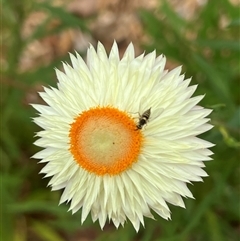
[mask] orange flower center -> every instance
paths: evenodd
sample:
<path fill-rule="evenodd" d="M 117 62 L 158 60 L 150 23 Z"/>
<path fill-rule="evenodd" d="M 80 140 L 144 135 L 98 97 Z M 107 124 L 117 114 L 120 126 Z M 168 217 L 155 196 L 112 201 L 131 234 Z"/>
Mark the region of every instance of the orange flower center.
<path fill-rule="evenodd" d="M 136 124 L 133 119 L 129 117 L 127 113 L 112 107 L 96 107 L 83 112 L 79 115 L 71 125 L 69 136 L 70 136 L 70 150 L 76 162 L 84 169 L 97 175 L 103 175 L 107 174 L 112 175 L 117 175 L 131 167 L 132 163 L 137 162 L 143 140 L 142 132 L 136 129 Z"/>

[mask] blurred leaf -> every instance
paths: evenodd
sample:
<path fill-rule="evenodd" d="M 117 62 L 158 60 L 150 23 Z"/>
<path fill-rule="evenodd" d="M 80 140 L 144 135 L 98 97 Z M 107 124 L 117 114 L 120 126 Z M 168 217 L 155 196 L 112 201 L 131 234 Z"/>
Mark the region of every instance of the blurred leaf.
<path fill-rule="evenodd" d="M 223 101 L 227 103 L 228 107 L 233 109 L 234 107 L 232 102 L 232 98 L 231 94 L 227 80 L 224 80 L 218 72 L 213 65 L 212 65 L 207 61 L 199 55 L 195 54 L 193 54 L 193 58 L 196 62 L 201 70 L 207 75 L 213 90 L 215 93 L 215 94 L 219 96 L 219 99 L 223 99 Z"/>
<path fill-rule="evenodd" d="M 230 27 L 233 26 L 239 26 L 240 24 L 240 18 L 236 18 L 238 19 L 233 19 L 229 25 Z"/>
<path fill-rule="evenodd" d="M 235 112 L 233 116 L 230 120 L 228 124 L 229 126 L 233 127 L 240 128 L 240 107 L 239 105 Z"/>
<path fill-rule="evenodd" d="M 59 18 L 63 23 L 65 25 L 71 27 L 81 27 L 82 30 L 87 30 L 85 31 L 89 30 L 87 29 L 85 24 L 83 24 L 83 20 L 81 20 L 77 17 L 76 17 L 70 13 L 64 10 L 63 8 L 59 7 L 55 7 L 50 4 L 47 2 L 41 2 L 43 3 L 38 3 L 35 5 L 39 8 L 41 8 L 46 10 L 50 12 L 52 17 L 53 16 Z"/>
<path fill-rule="evenodd" d="M 169 1 L 164 0 L 162 5 L 161 8 L 161 13 L 164 13 L 165 17 L 169 19 L 170 23 L 170 24 L 173 28 L 175 32 L 177 32 L 180 36 L 181 31 L 185 29 L 187 25 L 186 19 L 185 21 L 182 17 L 179 16 L 179 15 L 170 5 L 168 2 Z"/>
<path fill-rule="evenodd" d="M 46 2 L 36 2 L 34 5 L 35 10 L 43 10 L 47 13 L 49 17 L 40 25 L 38 27 L 31 37 L 28 41 L 30 41 L 33 39 L 38 39 L 48 35 L 58 33 L 62 31 L 67 28 L 81 28 L 82 31 L 88 31 L 88 29 L 86 26 L 86 20 L 82 19 L 81 19 L 66 11 L 63 8 L 59 7 L 52 6 L 50 3 Z M 56 19 L 61 21 L 58 25 L 51 29 L 49 29 L 49 25 L 53 19 Z"/>
<path fill-rule="evenodd" d="M 197 39 L 195 42 L 197 45 L 205 47 L 210 47 L 213 51 L 214 49 L 219 50 L 225 50 L 227 49 L 235 51 L 240 52 L 240 45 L 239 41 L 227 40 L 216 40 L 206 39 L 208 40 Z"/>
<path fill-rule="evenodd" d="M 228 146 L 233 147 L 240 148 L 240 142 L 239 142 L 229 135 L 229 134 L 226 129 L 225 129 L 222 125 L 219 129 L 224 138 L 224 140 Z"/>
<path fill-rule="evenodd" d="M 56 231 L 46 224 L 41 222 L 34 221 L 31 227 L 31 228 L 37 235 L 39 237 L 43 240 L 46 241 L 64 241 L 64 240 Z"/>
<path fill-rule="evenodd" d="M 63 205 L 59 206 L 55 204 L 57 203 L 52 203 L 48 201 L 40 201 L 30 200 L 22 203 L 16 203 L 9 205 L 8 206 L 10 211 L 16 213 L 38 212 L 44 212 L 53 214 L 66 213 L 67 213 L 67 207 Z"/>
<path fill-rule="evenodd" d="M 16 226 L 14 234 L 13 241 L 27 241 L 27 225 L 26 220 L 24 216 L 21 216 L 21 217 L 16 220 L 15 219 Z"/>
<path fill-rule="evenodd" d="M 60 63 L 65 61 L 69 59 L 69 55 L 61 56 L 61 58 L 57 59 L 56 59 L 50 63 L 51 64 L 41 66 L 37 69 L 33 71 L 20 74 L 18 78 L 22 81 L 24 81 L 29 84 L 34 84 L 39 83 L 44 85 L 48 85 L 52 84 L 52 85 L 56 84 L 56 77 L 54 69 L 55 68 L 60 65 Z"/>
<path fill-rule="evenodd" d="M 210 238 L 209 241 L 223 241 L 226 239 L 222 237 L 224 236 L 223 235 L 221 231 L 220 223 L 217 217 L 213 212 L 209 211 L 207 213 L 206 211 L 207 220 L 209 229 L 209 233 L 208 237 Z"/>

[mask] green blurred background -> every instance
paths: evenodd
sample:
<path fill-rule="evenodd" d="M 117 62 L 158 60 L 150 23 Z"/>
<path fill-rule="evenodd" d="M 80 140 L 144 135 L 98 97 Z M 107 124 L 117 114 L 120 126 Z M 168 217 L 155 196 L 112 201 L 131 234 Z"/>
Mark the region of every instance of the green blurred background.
<path fill-rule="evenodd" d="M 1 201 L 1 223 L 0 238 L 4 241 L 89 241 L 96 240 L 125 241 L 129 240 L 140 241 L 168 241 L 172 240 L 189 241 L 234 241 L 240 239 L 240 208 L 239 204 L 240 176 L 239 158 L 240 138 L 240 87 L 239 58 L 240 52 L 239 37 L 240 29 L 239 2 L 223 0 L 196 1 L 192 0 L 170 1 L 82 0 L 29 1 L 2 0 L 1 33 L 2 37 L 1 58 Z M 130 41 L 136 46 L 136 53 L 139 54 L 143 51 L 149 52 L 155 49 L 158 54 L 164 53 L 168 59 L 167 68 L 171 69 L 178 65 L 182 65 L 187 77 L 193 76 L 192 84 L 200 84 L 195 95 L 207 94 L 200 105 L 214 110 L 211 116 L 211 122 L 215 127 L 201 137 L 217 145 L 212 148 L 214 160 L 206 163 L 206 170 L 209 175 L 203 182 L 189 186 L 196 200 L 185 200 L 186 210 L 170 205 L 173 221 L 166 221 L 155 215 L 157 221 L 145 219 L 145 226 L 136 233 L 130 222 L 116 230 L 110 222 L 101 232 L 98 223 L 93 224 L 90 218 L 81 226 L 80 221 L 80 212 L 74 215 L 67 211 L 68 205 L 57 206 L 62 191 L 51 192 L 46 186 L 49 180 L 38 174 L 43 166 L 30 157 L 40 149 L 33 145 L 34 135 L 39 129 L 30 119 L 37 114 L 28 103 L 43 103 L 36 93 L 42 90 L 42 86 L 56 86 L 55 66 L 61 69 L 61 61 L 69 61 L 68 52 L 77 51 L 84 56 L 89 42 L 95 45 L 99 39 L 109 51 L 114 38 L 118 41 L 121 55 Z"/>

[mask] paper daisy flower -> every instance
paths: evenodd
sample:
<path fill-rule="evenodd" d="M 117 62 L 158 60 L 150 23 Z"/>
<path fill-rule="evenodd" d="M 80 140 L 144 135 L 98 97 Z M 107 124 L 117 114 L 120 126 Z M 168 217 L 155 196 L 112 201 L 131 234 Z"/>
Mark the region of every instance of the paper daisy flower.
<path fill-rule="evenodd" d="M 208 149 L 212 144 L 197 137 L 201 133 L 208 131 L 212 126 L 207 123 L 210 110 L 197 105 L 204 96 L 191 97 L 197 86 L 189 86 L 190 80 L 181 75 L 181 66 L 169 72 L 164 70 L 166 60 L 163 55 L 156 58 L 156 52 L 135 57 L 133 44 L 129 45 L 122 59 L 119 58 L 118 48 L 115 42 L 108 57 L 102 44 L 98 42 L 97 51 L 90 45 L 87 55 L 87 64 L 76 52 L 76 56 L 70 54 L 72 66 L 63 63 L 64 73 L 56 69 L 58 81 L 57 88 L 44 88 L 40 95 L 47 105 L 34 104 L 33 107 L 41 114 L 33 120 L 38 125 L 44 130 L 37 132 L 38 139 L 34 144 L 45 149 L 32 156 L 42 163 L 47 163 L 40 173 L 46 173 L 45 177 L 52 177 L 49 183 L 53 190 L 64 189 L 59 203 L 70 202 L 70 210 L 74 213 L 82 209 L 81 219 L 83 223 L 90 212 L 93 222 L 98 219 L 102 229 L 108 219 L 113 222 L 116 227 L 124 225 L 128 218 L 138 232 L 141 222 L 144 226 L 144 216 L 153 218 L 152 210 L 165 219 L 170 219 L 170 212 L 167 202 L 184 208 L 182 197 L 193 197 L 186 184 L 195 181 L 202 181 L 202 177 L 207 176 L 203 162 L 209 160 L 212 152 Z"/>

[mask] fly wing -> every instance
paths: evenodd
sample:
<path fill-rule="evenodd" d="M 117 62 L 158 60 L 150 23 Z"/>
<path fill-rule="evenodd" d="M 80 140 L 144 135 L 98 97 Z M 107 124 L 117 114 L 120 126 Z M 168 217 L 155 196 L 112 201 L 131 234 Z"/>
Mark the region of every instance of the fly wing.
<path fill-rule="evenodd" d="M 159 108 L 161 107 L 155 109 L 151 109 L 151 114 L 150 119 L 153 120 L 161 116 L 161 114 L 164 112 L 164 108 Z"/>

